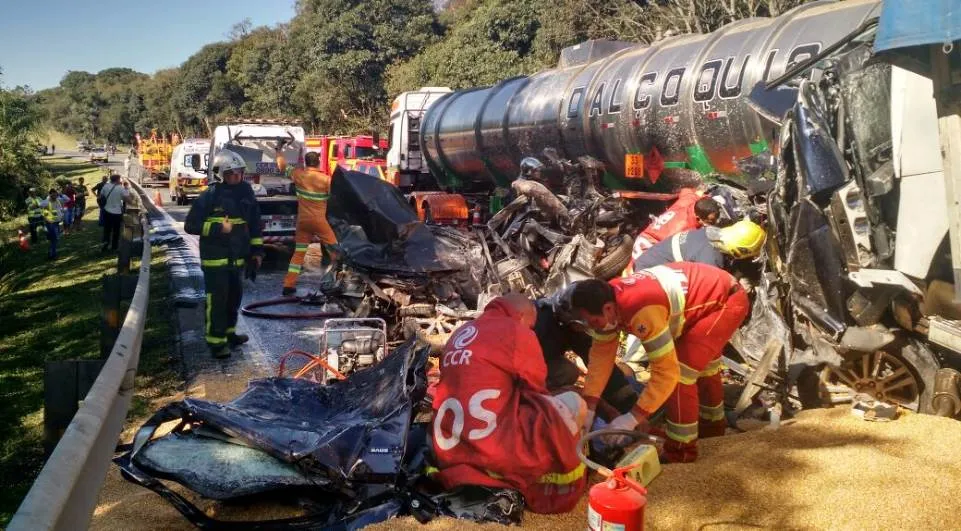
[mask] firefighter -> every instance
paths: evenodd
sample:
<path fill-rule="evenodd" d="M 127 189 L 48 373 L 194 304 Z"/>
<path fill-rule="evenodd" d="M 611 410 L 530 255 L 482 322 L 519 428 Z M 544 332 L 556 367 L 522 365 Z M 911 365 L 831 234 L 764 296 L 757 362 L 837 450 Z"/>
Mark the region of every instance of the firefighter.
<path fill-rule="evenodd" d="M 697 459 L 697 438 L 723 435 L 726 427 L 723 405 L 723 392 L 720 374 L 722 349 L 747 315 L 749 308 L 748 297 L 734 277 L 721 269 L 705 264 L 680 262 L 641 270 L 629 276 L 605 282 L 593 279 L 579 282 L 572 295 L 572 305 L 593 330 L 593 339 L 583 395 L 590 410 L 583 425 L 587 430 L 592 425 L 595 405 L 611 374 L 618 347 L 618 333 L 622 331 L 639 337 L 648 355 L 651 378 L 631 411 L 614 419 L 609 427 L 648 432 L 650 415 L 665 404 L 667 425 L 663 459 L 667 462 L 690 462 Z M 609 443 L 625 444 L 624 438 L 616 438 Z"/>
<path fill-rule="evenodd" d="M 576 364 L 567 358 L 567 353 L 572 352 L 582 359 L 585 364 L 589 363 L 589 353 L 592 339 L 588 333 L 589 327 L 571 308 L 571 295 L 577 283 L 575 282 L 550 297 L 539 299 L 535 302 L 537 313 L 534 330 L 543 354 L 547 370 L 547 386 L 550 390 L 568 387 L 574 385 L 580 376 L 581 371 Z M 601 398 L 616 411 L 611 418 L 631 410 L 637 399 L 637 393 L 622 371 L 614 370 L 602 393 Z"/>
<path fill-rule="evenodd" d="M 663 240 L 677 233 L 716 224 L 720 216 L 720 204 L 710 197 L 706 197 L 700 192 L 692 188 L 685 188 L 680 190 L 678 197 L 672 205 L 663 213 L 651 222 L 636 238 L 632 252 L 632 261 L 635 260 L 647 250 Z M 633 263 L 628 265 L 628 271 L 633 271 Z"/>
<path fill-rule="evenodd" d="M 336 253 L 332 248 L 338 241 L 326 217 L 327 205 L 331 184 L 331 176 L 320 171 L 320 155 L 315 152 L 310 152 L 305 155 L 305 168 L 292 171 L 291 177 L 295 185 L 298 199 L 298 211 L 295 238 L 295 251 L 292 257 L 284 281 L 283 296 L 295 294 L 297 281 L 302 268 L 308 246 L 316 235 L 320 239 L 324 250 L 330 258 L 332 271 L 335 265 Z"/>
<path fill-rule="evenodd" d="M 736 260 L 756 257 L 759 254 L 765 240 L 766 234 L 763 227 L 746 218 L 726 227 L 706 227 L 699 229 L 681 232 L 673 235 L 651 247 L 634 260 L 634 267 L 638 270 L 669 263 L 683 261 L 709 264 L 721 268 L 725 266 L 725 255 Z"/>
<path fill-rule="evenodd" d="M 259 208 L 252 187 L 242 180 L 246 164 L 240 156 L 230 150 L 223 150 L 214 157 L 212 171 L 220 180 L 201 194 L 192 205 L 185 221 L 186 232 L 200 236 L 200 251 L 206 291 L 206 341 L 214 358 L 229 358 L 229 348 L 237 347 L 248 341 L 248 335 L 236 334 L 237 315 L 242 297 L 242 277 L 247 259 L 259 270 L 263 255 Z"/>
<path fill-rule="evenodd" d="M 37 188 L 31 187 L 29 190 L 29 194 L 26 200 L 27 212 L 30 233 L 31 239 L 31 243 L 36 244 L 38 240 L 38 229 L 44 226 L 44 214 L 41 205 L 43 198 L 37 194 Z"/>
<path fill-rule="evenodd" d="M 440 358 L 440 378 L 433 401 L 434 416 L 432 441 L 438 467 L 437 478 L 448 491 L 464 484 L 516 489 L 522 493 L 529 508 L 538 513 L 568 512 L 576 505 L 586 489 L 586 471 L 576 455 L 578 433 L 586 411 L 586 404 L 575 392 L 569 392 L 549 397 L 545 384 L 547 372 L 535 334 L 531 329 L 537 317 L 533 305 L 524 295 L 511 294 L 492 300 L 479 318 L 463 325 L 451 336 Z"/>

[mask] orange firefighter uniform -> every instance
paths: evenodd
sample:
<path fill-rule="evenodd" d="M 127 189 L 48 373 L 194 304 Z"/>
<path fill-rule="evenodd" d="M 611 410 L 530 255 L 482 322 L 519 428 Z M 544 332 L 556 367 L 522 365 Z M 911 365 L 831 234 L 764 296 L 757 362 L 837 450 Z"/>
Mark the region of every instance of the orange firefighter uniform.
<path fill-rule="evenodd" d="M 697 458 L 697 438 L 723 435 L 726 425 L 723 406 L 723 392 L 720 374 L 722 349 L 747 315 L 749 308 L 748 298 L 734 277 L 725 271 L 706 264 L 679 262 L 645 269 L 626 277 L 611 280 L 620 319 L 617 330 L 606 334 L 594 332 L 584 396 L 590 407 L 596 404 L 612 371 L 618 346 L 618 332 L 624 331 L 639 337 L 648 355 L 651 379 L 631 411 L 636 419 L 645 419 L 662 406 L 666 405 L 666 431 L 665 458 L 671 462 L 691 462 Z"/>
<path fill-rule="evenodd" d="M 329 246 L 337 243 L 337 239 L 326 217 L 327 207 L 331 184 L 331 177 L 317 169 L 308 167 L 294 170 L 291 177 L 296 187 L 296 194 L 298 198 L 298 212 L 295 239 L 295 251 L 291 259 L 284 281 L 284 288 L 295 288 L 297 280 L 302 268 L 308 246 L 316 235 L 324 246 Z M 331 253 L 331 249 L 326 250 Z"/>

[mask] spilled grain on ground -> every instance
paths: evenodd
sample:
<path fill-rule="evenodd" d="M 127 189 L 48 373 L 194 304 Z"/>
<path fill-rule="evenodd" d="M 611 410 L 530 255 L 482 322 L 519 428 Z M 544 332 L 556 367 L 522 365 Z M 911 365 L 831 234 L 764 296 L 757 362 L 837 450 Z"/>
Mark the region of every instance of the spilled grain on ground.
<path fill-rule="evenodd" d="M 776 431 L 761 430 L 701 442 L 701 458 L 697 463 L 667 466 L 650 487 L 647 529 L 745 529 L 749 528 L 806 529 L 948 529 L 961 527 L 958 515 L 961 508 L 961 468 L 954 451 L 961 439 L 961 422 L 922 415 L 906 415 L 892 423 L 869 423 L 851 417 L 847 408 L 806 412 Z M 112 473 L 93 524 L 93 529 L 191 529 L 178 514 L 153 494 L 128 484 L 118 483 L 120 474 Z M 526 515 L 522 528 L 555 531 L 585 529 L 586 501 L 573 512 L 562 515 Z M 450 519 L 438 519 L 424 526 L 409 518 L 388 521 L 370 529 L 387 530 L 443 530 L 494 529 L 502 526 L 473 524 Z M 210 507 L 222 519 L 266 515 L 250 508 Z"/>

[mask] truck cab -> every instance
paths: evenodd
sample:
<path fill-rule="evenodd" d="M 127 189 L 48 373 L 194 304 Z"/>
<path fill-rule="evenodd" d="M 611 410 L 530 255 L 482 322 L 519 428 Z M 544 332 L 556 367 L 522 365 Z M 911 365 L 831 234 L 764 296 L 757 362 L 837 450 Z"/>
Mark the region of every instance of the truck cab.
<path fill-rule="evenodd" d="M 321 158 L 320 170 L 328 175 L 332 174 L 338 165 L 348 170 L 359 171 L 386 180 L 386 162 L 384 155 L 387 148 L 387 140 L 376 140 L 370 135 L 357 135 L 355 136 L 316 136 L 307 138 L 305 151 L 319 153 Z"/>
<path fill-rule="evenodd" d="M 210 155 L 210 143 L 208 139 L 189 138 L 174 148 L 170 163 L 170 170 L 169 187 L 171 198 L 179 205 L 185 205 L 191 200 L 207 189 L 207 171 Z M 195 162 L 199 165 L 197 171 L 193 167 Z"/>
<path fill-rule="evenodd" d="M 293 184 L 288 175 L 290 170 L 303 167 L 306 146 L 304 129 L 295 121 L 244 119 L 217 126 L 210 144 L 209 160 L 213 161 L 220 150 L 229 149 L 242 157 L 246 163 L 245 180 L 251 184 L 260 206 L 262 230 L 266 246 L 293 242 L 297 215 L 297 203 Z M 208 179 L 214 179 L 214 168 L 207 168 Z"/>
<path fill-rule="evenodd" d="M 396 97 L 392 103 L 388 136 L 389 142 L 386 164 L 387 179 L 404 191 L 419 189 L 436 189 L 436 184 L 421 152 L 420 130 L 422 118 L 429 107 L 452 90 L 447 87 L 423 87 L 418 90 L 405 92 Z"/>

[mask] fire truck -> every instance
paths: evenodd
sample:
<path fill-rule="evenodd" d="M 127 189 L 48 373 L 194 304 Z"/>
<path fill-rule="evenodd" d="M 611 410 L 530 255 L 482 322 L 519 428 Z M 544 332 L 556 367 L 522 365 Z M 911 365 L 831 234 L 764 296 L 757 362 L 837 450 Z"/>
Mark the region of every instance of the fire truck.
<path fill-rule="evenodd" d="M 321 156 L 321 172 L 332 174 L 338 164 L 346 169 L 362 172 L 386 180 L 386 164 L 385 153 L 387 149 L 387 141 L 377 139 L 370 135 L 359 135 L 355 136 L 311 136 L 306 138 L 305 152 L 318 152 Z"/>

